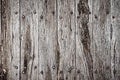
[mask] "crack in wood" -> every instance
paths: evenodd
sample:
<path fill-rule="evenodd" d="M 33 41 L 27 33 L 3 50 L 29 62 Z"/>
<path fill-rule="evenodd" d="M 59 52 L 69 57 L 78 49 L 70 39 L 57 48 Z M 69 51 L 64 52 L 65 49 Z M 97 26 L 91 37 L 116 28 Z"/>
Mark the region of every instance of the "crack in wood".
<path fill-rule="evenodd" d="M 26 33 L 26 38 L 25 42 L 24 55 L 24 68 L 23 73 L 26 74 L 27 72 L 27 70 L 28 64 L 31 58 L 30 56 L 31 50 L 31 43 L 30 30 L 30 26 L 28 25 Z"/>
<path fill-rule="evenodd" d="M 110 30 L 110 39 L 112 39 L 113 32 L 113 28 L 111 23 Z"/>
<path fill-rule="evenodd" d="M 57 47 L 56 51 L 57 49 L 56 58 L 57 70 L 57 79 L 59 80 L 58 75 L 59 77 L 59 73 L 60 61 L 60 52 L 59 43 L 57 39 Z"/>

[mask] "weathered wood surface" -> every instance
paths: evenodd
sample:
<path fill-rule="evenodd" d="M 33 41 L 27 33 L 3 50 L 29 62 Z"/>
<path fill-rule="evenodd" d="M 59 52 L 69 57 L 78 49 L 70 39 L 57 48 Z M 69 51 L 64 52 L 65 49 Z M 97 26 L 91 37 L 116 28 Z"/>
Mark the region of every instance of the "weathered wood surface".
<path fill-rule="evenodd" d="M 119 38 L 120 30 L 120 0 L 0 0 L 0 80 L 120 80 L 120 36 Z"/>

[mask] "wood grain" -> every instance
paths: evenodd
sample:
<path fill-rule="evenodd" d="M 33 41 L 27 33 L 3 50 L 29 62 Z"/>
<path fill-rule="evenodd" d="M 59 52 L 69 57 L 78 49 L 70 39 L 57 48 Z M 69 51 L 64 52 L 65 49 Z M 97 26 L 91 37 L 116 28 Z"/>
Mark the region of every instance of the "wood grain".
<path fill-rule="evenodd" d="M 2 14 L 1 19 L 1 26 L 2 24 L 1 29 L 1 51 L 0 49 L 1 53 L 1 58 L 0 71 L 0 75 L 1 75 L 0 79 L 5 80 L 9 80 L 11 77 L 11 73 L 10 75 L 11 69 L 11 63 L 10 65 L 11 61 L 11 57 L 12 58 L 11 54 L 11 50 L 12 46 L 11 48 L 12 40 L 12 31 L 10 26 L 7 25 L 10 25 L 10 14 L 9 16 L 10 11 L 10 7 L 9 4 L 10 6 L 10 1 L 4 0 L 5 1 L 2 0 L 1 3 L 1 16 Z"/>
<path fill-rule="evenodd" d="M 11 33 L 11 46 L 10 50 L 11 52 L 9 54 L 11 53 L 11 64 L 10 62 L 11 66 L 9 67 L 11 67 L 10 71 L 11 69 L 10 73 L 13 73 L 9 75 L 11 75 L 10 79 L 15 80 L 20 78 L 20 73 L 19 75 L 20 71 L 20 30 L 19 17 L 19 13 L 20 15 L 19 10 L 19 0 L 10 0 L 10 11 L 9 16 L 10 14 L 10 22 L 8 26 L 10 26 L 11 31 L 10 29 Z"/>
<path fill-rule="evenodd" d="M 56 15 L 57 17 L 56 4 L 56 0 L 39 0 L 39 4 L 40 2 L 39 7 L 39 80 L 57 80 L 57 71 L 58 67 L 57 69 L 59 62 L 59 54 L 57 48 L 58 48 L 57 43 L 57 19 Z"/>
<path fill-rule="evenodd" d="M 120 35 L 120 1 L 118 0 L 0 0 L 0 80 L 120 80 L 120 40 L 119 33 Z"/>
<path fill-rule="evenodd" d="M 119 50 L 120 43 L 119 45 L 120 39 L 119 35 L 120 31 L 120 27 L 119 29 L 120 23 L 120 1 L 118 0 L 110 0 L 112 1 L 111 6 L 111 14 L 112 12 L 111 17 L 111 21 L 112 25 L 111 23 L 112 30 L 112 34 L 111 47 L 112 47 L 111 50 L 111 67 L 112 79 L 115 80 L 119 80 L 120 78 L 120 67 L 119 69 L 120 65 L 119 62 L 120 64 L 120 53 L 119 55 L 120 48 Z"/>
<path fill-rule="evenodd" d="M 37 10 L 38 8 L 37 1 L 25 0 L 21 0 L 20 3 L 21 6 L 20 11 L 20 18 L 21 30 L 20 28 L 21 36 L 21 57 L 20 55 L 21 59 L 21 80 L 38 80 L 38 10 Z"/>
<path fill-rule="evenodd" d="M 75 1 L 73 0 L 58 0 L 57 4 L 58 2 L 58 44 L 60 57 L 59 66 L 58 80 L 74 80 L 75 78 L 75 68 L 76 68 L 75 64 L 76 60 L 75 47 L 75 8 L 74 10 L 75 6 L 74 8 L 75 4 Z"/>

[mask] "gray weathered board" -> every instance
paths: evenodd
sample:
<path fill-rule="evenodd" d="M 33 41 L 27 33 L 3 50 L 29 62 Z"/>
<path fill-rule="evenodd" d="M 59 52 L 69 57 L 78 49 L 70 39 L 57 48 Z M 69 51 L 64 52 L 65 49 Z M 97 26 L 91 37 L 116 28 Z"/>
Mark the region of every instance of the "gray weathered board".
<path fill-rule="evenodd" d="M 120 0 L 0 0 L 0 80 L 120 80 Z"/>

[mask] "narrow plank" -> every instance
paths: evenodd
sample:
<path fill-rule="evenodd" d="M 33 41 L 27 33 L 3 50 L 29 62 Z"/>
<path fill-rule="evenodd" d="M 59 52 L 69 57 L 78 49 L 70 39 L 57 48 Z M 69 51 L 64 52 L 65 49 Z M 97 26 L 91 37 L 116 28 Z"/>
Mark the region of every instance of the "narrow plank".
<path fill-rule="evenodd" d="M 92 31 L 92 36 L 91 43 L 92 47 L 91 47 L 93 55 L 93 66 L 94 76 L 94 80 L 111 80 L 111 37 L 112 39 L 111 34 L 111 1 L 109 0 L 93 0 L 92 3 L 92 28 L 93 26 Z"/>
<path fill-rule="evenodd" d="M 57 14 L 56 9 L 56 0 L 39 0 L 39 11 L 38 9 L 39 13 L 39 80 L 57 80 L 57 72 L 59 61 L 59 54 L 57 50 L 58 50 L 57 47 L 58 49 L 57 42 L 57 25 L 56 18 Z"/>
<path fill-rule="evenodd" d="M 1 27 L 1 21 L 2 23 L 1 19 L 2 21 L 1 16 L 2 9 L 1 8 L 2 7 L 0 4 L 0 70 L 0 75 L 3 75 L 1 74 L 2 72 L 2 64 L 1 66 L 2 62 L 2 43 L 1 42 L 2 38 Z M 3 4 L 1 2 L 3 1 L 0 0 L 0 3 L 1 4 Z M 0 77 L 1 80 L 3 78 L 1 77 Z"/>
<path fill-rule="evenodd" d="M 1 57 L 0 72 L 0 76 L 1 74 L 0 79 L 3 80 L 11 80 L 11 63 L 10 65 L 11 61 L 11 57 L 12 58 L 11 54 L 12 52 L 11 53 L 12 43 L 12 30 L 10 26 L 10 1 L 6 0 L 2 0 L 1 3 L 1 47 L 0 52 L 1 50 L 0 54 L 1 52 Z"/>
<path fill-rule="evenodd" d="M 1 49 L 2 45 L 1 41 L 2 40 L 1 37 L 2 39 L 1 35 L 2 37 L 1 32 L 1 10 L 2 12 L 1 8 L 1 4 L 0 6 L 0 65 L 1 63 Z M 2 1 L 0 0 L 0 5 Z"/>
<path fill-rule="evenodd" d="M 11 75 L 11 80 L 19 80 L 20 76 L 19 74 L 20 72 L 20 31 L 19 16 L 19 0 L 10 0 L 10 5 L 9 5 L 11 10 L 10 11 L 10 24 L 9 25 L 11 28 L 12 33 L 11 31 L 12 35 L 12 42 L 10 43 L 12 43 L 11 47 L 12 45 L 11 52 L 12 52 L 11 55 L 11 64 L 10 62 L 11 66 L 10 64 L 11 70 L 11 72 L 9 72 Z"/>
<path fill-rule="evenodd" d="M 111 0 L 112 4 L 111 2 L 111 13 L 112 11 L 111 19 L 112 23 L 111 24 L 111 39 L 112 37 L 111 42 L 111 68 L 112 80 L 119 80 L 120 78 L 120 52 L 119 54 L 120 50 L 120 35 L 119 37 L 120 31 L 120 0 Z"/>
<path fill-rule="evenodd" d="M 20 3 L 21 8 L 20 9 L 21 13 L 20 11 L 21 14 L 20 15 L 21 20 L 20 21 L 21 29 L 20 33 L 21 31 L 21 80 L 38 80 L 38 1 L 32 0 L 21 0 Z"/>
<path fill-rule="evenodd" d="M 1 8 L 1 4 L 0 6 L 0 46 L 1 44 L 1 37 L 2 39 L 1 34 L 1 10 L 2 12 Z M 2 1 L 0 0 L 0 5 Z M 1 60 L 0 63 L 1 65 Z"/>
<path fill-rule="evenodd" d="M 58 76 L 58 80 L 74 80 L 76 79 L 75 74 L 75 67 L 76 69 L 75 64 L 76 60 L 75 45 L 76 44 L 75 41 L 75 27 L 76 29 L 75 24 L 75 0 L 57 0 L 58 10 L 58 45 L 59 59 L 60 57 L 59 61 L 59 65 L 58 67 L 59 71 Z"/>
<path fill-rule="evenodd" d="M 91 8 L 91 4 L 92 6 L 91 0 L 76 0 L 76 66 L 77 72 L 76 70 L 77 74 L 77 80 L 94 80 L 93 73 L 93 56 L 91 50 L 91 30 L 89 29 L 92 29 L 91 22 L 92 22 L 91 19 L 91 12 L 92 14 Z"/>

